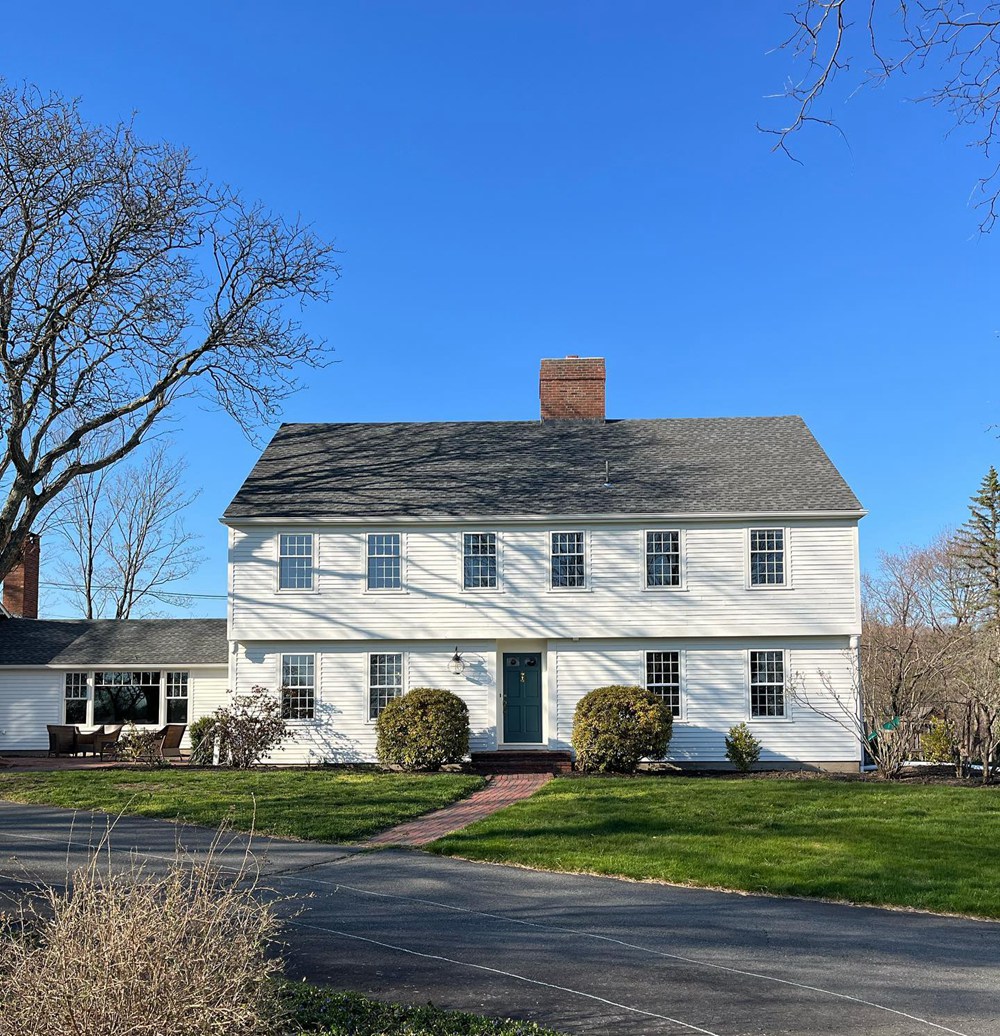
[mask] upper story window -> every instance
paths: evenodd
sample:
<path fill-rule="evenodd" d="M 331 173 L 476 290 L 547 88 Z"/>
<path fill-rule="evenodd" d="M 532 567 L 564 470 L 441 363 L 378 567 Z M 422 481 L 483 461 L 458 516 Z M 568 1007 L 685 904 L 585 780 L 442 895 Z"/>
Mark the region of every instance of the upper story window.
<path fill-rule="evenodd" d="M 71 725 L 86 724 L 87 720 L 88 690 L 88 674 L 84 672 L 70 672 L 65 674 L 65 723 Z"/>
<path fill-rule="evenodd" d="M 497 550 L 497 533 L 464 533 L 463 538 L 463 586 L 467 589 L 495 589 L 498 585 Z"/>
<path fill-rule="evenodd" d="M 280 590 L 313 590 L 313 536 L 309 533 L 303 534 L 279 534 L 279 572 L 278 585 Z"/>
<path fill-rule="evenodd" d="M 165 707 L 167 723 L 188 723 L 188 673 L 167 671 L 165 682 Z"/>
<path fill-rule="evenodd" d="M 581 532 L 551 532 L 551 587 L 560 589 L 579 588 L 586 588 L 585 534 Z"/>
<path fill-rule="evenodd" d="M 657 695 L 670 710 L 674 717 L 681 717 L 680 657 L 679 651 L 651 651 L 646 653 L 646 688 Z"/>
<path fill-rule="evenodd" d="M 758 650 L 750 652 L 749 666 L 750 672 L 750 714 L 752 718 L 785 717 L 785 675 L 784 652 L 780 650 Z"/>
<path fill-rule="evenodd" d="M 376 653 L 369 656 L 369 720 L 376 720 L 389 701 L 403 694 L 403 665 L 401 653 Z"/>
<path fill-rule="evenodd" d="M 750 571 L 750 586 L 783 586 L 786 582 L 785 539 L 784 529 L 751 529 L 749 533 Z"/>
<path fill-rule="evenodd" d="M 650 588 L 681 587 L 681 575 L 680 532 L 676 530 L 646 532 L 645 560 L 646 570 L 646 586 Z"/>
<path fill-rule="evenodd" d="M 372 590 L 401 590 L 401 536 L 397 533 L 391 534 L 368 534 L 367 539 L 367 589 Z"/>
<path fill-rule="evenodd" d="M 282 718 L 286 720 L 307 720 L 315 718 L 315 656 L 311 654 L 286 654 L 281 656 L 281 696 Z"/>

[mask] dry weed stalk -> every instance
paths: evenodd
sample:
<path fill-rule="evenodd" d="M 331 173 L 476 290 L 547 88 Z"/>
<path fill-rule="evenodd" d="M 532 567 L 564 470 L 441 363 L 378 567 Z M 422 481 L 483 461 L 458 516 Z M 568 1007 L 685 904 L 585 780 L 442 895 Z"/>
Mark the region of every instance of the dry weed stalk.
<path fill-rule="evenodd" d="M 218 864 L 219 837 L 205 858 L 198 860 L 178 850 L 164 873 L 154 873 L 134 856 L 123 868 L 114 866 L 108 835 L 85 864 L 73 873 L 64 891 L 46 885 L 22 902 L 14 914 L 0 917 L 0 1036 L 254 1036 L 274 1031 L 274 978 L 281 970 L 281 960 L 268 954 L 280 925 L 272 906 L 262 900 L 259 877 L 248 849 L 239 868 L 229 869 Z"/>

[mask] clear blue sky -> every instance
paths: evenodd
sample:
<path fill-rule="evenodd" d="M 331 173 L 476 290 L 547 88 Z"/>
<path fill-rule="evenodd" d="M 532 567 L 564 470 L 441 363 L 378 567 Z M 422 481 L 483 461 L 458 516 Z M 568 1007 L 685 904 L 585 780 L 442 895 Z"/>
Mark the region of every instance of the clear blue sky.
<path fill-rule="evenodd" d="M 766 53 L 787 31 L 785 0 L 704 4 L 522 0 L 258 3 L 52 3 L 8 5 L 0 47 L 2 74 L 83 97 L 90 118 L 109 121 L 136 111 L 141 134 L 187 144 L 210 174 L 288 214 L 300 213 L 340 244 L 343 272 L 331 304 L 306 312 L 307 325 L 335 345 L 337 361 L 287 406 L 287 420 L 531 419 L 537 416 L 538 359 L 572 353 L 607 357 L 609 414 L 618 417 L 802 414 L 871 512 L 861 525 L 864 560 L 963 521 L 967 499 L 998 454 L 998 236 L 980 238 L 968 198 L 982 165 L 957 139 L 946 140 L 947 116 L 906 102 L 908 87 L 828 98 L 850 141 L 817 130 L 798 143 L 803 166 L 771 154 L 756 122 L 780 123 L 785 111 L 772 99 L 791 69 L 787 55 Z M 258 453 L 223 415 L 192 410 L 181 414 L 174 437 L 202 494 L 188 521 L 202 536 L 210 560 L 187 589 L 206 594 L 225 592 L 225 534 L 217 519 Z M 223 601 L 202 600 L 193 614 L 223 614 Z"/>

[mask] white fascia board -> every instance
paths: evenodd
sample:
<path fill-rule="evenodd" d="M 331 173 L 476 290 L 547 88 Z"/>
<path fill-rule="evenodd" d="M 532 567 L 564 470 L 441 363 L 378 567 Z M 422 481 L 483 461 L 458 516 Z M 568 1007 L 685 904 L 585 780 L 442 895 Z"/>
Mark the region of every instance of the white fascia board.
<path fill-rule="evenodd" d="M 776 521 L 786 519 L 861 519 L 869 513 L 864 508 L 848 510 L 829 510 L 754 512 L 714 512 L 672 513 L 660 512 L 594 515 L 582 514 L 552 515 L 484 515 L 426 516 L 319 517 L 301 518 L 257 516 L 235 519 L 219 518 L 220 523 L 231 528 L 259 525 L 280 526 L 294 526 L 353 525 L 357 526 L 487 524 L 492 525 L 526 523 L 558 524 L 577 523 L 597 524 L 629 522 L 670 521 Z"/>

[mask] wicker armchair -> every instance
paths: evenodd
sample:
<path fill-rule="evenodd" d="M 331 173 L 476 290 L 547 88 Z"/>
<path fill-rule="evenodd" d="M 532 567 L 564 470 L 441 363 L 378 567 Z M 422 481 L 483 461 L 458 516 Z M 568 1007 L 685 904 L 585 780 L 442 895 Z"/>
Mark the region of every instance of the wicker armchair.
<path fill-rule="evenodd" d="M 105 728 L 102 726 L 97 726 L 94 730 L 85 732 L 81 731 L 77 727 L 76 744 L 76 752 L 84 756 L 89 754 L 97 755 L 99 750 L 97 744 L 98 739 L 103 735 Z"/>
<path fill-rule="evenodd" d="M 181 758 L 181 751 L 180 747 L 186 728 L 186 724 L 167 724 L 157 732 L 160 746 L 160 755 L 162 759 Z"/>
<path fill-rule="evenodd" d="M 105 725 L 102 733 L 94 736 L 94 748 L 96 752 L 104 762 L 106 752 L 112 758 L 116 756 L 116 746 L 124 726 L 120 725 Z"/>
<path fill-rule="evenodd" d="M 76 726 L 64 725 L 47 725 L 49 741 L 49 756 L 74 755 L 78 752 L 77 742 L 78 732 Z"/>

